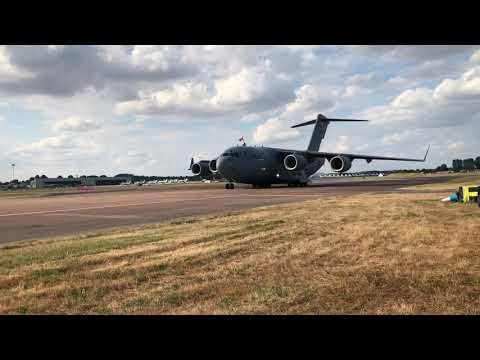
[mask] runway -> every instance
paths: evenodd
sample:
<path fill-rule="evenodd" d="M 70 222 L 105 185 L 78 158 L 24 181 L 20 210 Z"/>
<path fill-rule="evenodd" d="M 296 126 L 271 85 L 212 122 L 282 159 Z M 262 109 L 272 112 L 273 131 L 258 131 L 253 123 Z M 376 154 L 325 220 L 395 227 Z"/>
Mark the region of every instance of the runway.
<path fill-rule="evenodd" d="M 324 196 L 344 196 L 363 193 L 383 193 L 394 192 L 407 185 L 416 185 L 441 182 L 449 178 L 426 177 L 405 180 L 347 179 L 320 179 L 308 187 L 302 188 L 274 187 L 270 189 L 252 189 L 247 186 L 238 186 L 233 190 L 226 190 L 223 183 L 172 186 L 162 185 L 125 189 L 118 191 L 98 191 L 91 193 L 64 194 L 60 196 L 54 196 L 23 198 L 0 198 L 0 244 L 14 241 L 71 235 L 125 226 L 147 224 L 180 217 L 227 212 L 274 204 L 313 199 Z"/>

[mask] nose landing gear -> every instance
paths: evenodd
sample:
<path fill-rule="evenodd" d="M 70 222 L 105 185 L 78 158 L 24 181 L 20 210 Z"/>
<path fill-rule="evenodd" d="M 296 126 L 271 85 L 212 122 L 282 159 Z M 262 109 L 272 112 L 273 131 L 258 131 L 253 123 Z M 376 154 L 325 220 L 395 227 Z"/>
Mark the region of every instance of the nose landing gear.
<path fill-rule="evenodd" d="M 232 183 L 226 183 L 225 185 L 225 189 L 234 189 L 234 184 Z"/>

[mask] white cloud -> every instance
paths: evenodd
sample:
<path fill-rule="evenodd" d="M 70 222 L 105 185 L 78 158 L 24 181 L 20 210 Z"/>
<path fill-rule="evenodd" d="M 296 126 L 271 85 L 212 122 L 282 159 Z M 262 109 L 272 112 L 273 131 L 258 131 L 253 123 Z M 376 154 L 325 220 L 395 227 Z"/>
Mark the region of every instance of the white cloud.
<path fill-rule="evenodd" d="M 149 166 L 156 165 L 157 161 L 152 153 L 145 152 L 137 150 L 132 149 L 116 156 L 114 161 L 118 166 L 125 167 L 134 167 L 136 168 L 144 166 Z"/>
<path fill-rule="evenodd" d="M 350 85 L 345 88 L 345 89 L 342 95 L 342 97 L 347 98 L 355 97 L 369 94 L 373 91 L 370 89 L 366 88 L 356 85 Z"/>
<path fill-rule="evenodd" d="M 4 81 L 11 81 L 19 79 L 23 79 L 32 77 L 32 74 L 26 71 L 23 71 L 19 69 L 10 62 L 9 56 L 6 50 L 6 46 L 0 46 L 0 83 Z"/>
<path fill-rule="evenodd" d="M 477 50 L 477 51 L 473 53 L 470 59 L 471 62 L 476 63 L 480 63 L 480 50 Z"/>
<path fill-rule="evenodd" d="M 350 147 L 349 141 L 349 137 L 347 136 L 341 135 L 335 145 L 334 150 L 334 152 L 343 153 L 347 152 Z"/>
<path fill-rule="evenodd" d="M 283 141 L 295 138 L 299 136 L 298 130 L 286 127 L 278 118 L 270 118 L 265 123 L 260 125 L 256 128 L 253 136 L 256 143 L 259 144 L 270 142 Z"/>
<path fill-rule="evenodd" d="M 399 85 L 401 86 L 407 84 L 409 81 L 403 77 L 401 76 L 396 76 L 387 80 L 387 83 L 390 84 L 395 85 Z"/>
<path fill-rule="evenodd" d="M 97 129 L 101 127 L 100 123 L 94 120 L 83 119 L 75 116 L 72 116 L 65 119 L 59 120 L 54 123 L 53 128 L 56 131 L 63 131 L 82 132 L 91 131 L 89 130 Z"/>
<path fill-rule="evenodd" d="M 20 145 L 15 148 L 15 152 L 23 155 L 27 154 L 31 154 L 40 153 L 46 151 L 57 151 L 68 148 L 71 146 L 70 138 L 64 134 L 58 136 L 48 137 L 39 141 L 27 144 Z"/>
<path fill-rule="evenodd" d="M 180 46 L 168 46 L 146 45 L 138 45 L 133 48 L 131 55 L 133 64 L 136 66 L 148 69 L 150 71 L 155 71 L 160 70 L 164 72 L 168 71 L 172 65 L 182 61 L 182 51 Z"/>
<path fill-rule="evenodd" d="M 471 120 L 480 113 L 480 103 L 478 100 L 480 96 L 480 67 L 475 67 L 466 71 L 459 77 L 455 79 L 446 79 L 433 89 L 425 88 L 418 88 L 405 90 L 388 104 L 379 106 L 371 107 L 362 112 L 362 116 L 368 118 L 377 123 L 396 121 L 415 121 L 414 127 L 432 127 L 455 126 L 462 124 Z"/>
<path fill-rule="evenodd" d="M 139 100 L 132 100 L 119 103 L 115 105 L 115 113 L 120 115 L 132 113 L 144 115 L 153 114 L 166 114 L 186 112 L 209 112 L 215 110 L 211 100 L 212 98 L 205 84 L 197 83 L 187 83 L 185 84 L 174 84 L 172 88 L 156 92 L 150 93 L 139 92 Z"/>
<path fill-rule="evenodd" d="M 295 99 L 291 102 L 285 105 L 278 116 L 267 120 L 264 124 L 257 126 L 254 132 L 253 136 L 255 143 L 262 143 L 282 141 L 296 138 L 300 136 L 300 132 L 296 129 L 291 129 L 292 121 L 299 122 L 305 118 L 314 118 L 319 113 L 330 109 L 335 105 L 334 96 L 334 92 L 310 84 L 306 84 L 295 90 Z"/>
<path fill-rule="evenodd" d="M 222 79 L 215 81 L 215 85 L 216 95 L 211 99 L 211 103 L 216 106 L 227 106 L 250 102 L 264 95 L 268 86 L 267 81 L 268 62 L 267 64 L 267 69 L 253 68 L 244 68 L 238 73 Z"/>
<path fill-rule="evenodd" d="M 480 65 L 467 71 L 458 79 L 445 79 L 435 90 L 433 95 L 435 99 L 442 100 L 473 100 L 477 105 L 480 94 Z"/>
<path fill-rule="evenodd" d="M 314 86 L 310 84 L 306 84 L 295 90 L 295 100 L 285 106 L 285 111 L 289 113 L 312 111 L 317 111 L 317 112 L 333 107 L 335 103 L 334 98 L 333 92 L 327 90 L 317 86 Z"/>
<path fill-rule="evenodd" d="M 278 84 L 286 82 L 277 77 L 271 68 L 271 64 L 268 60 L 255 67 L 244 67 L 239 72 L 216 79 L 210 86 L 203 82 L 196 82 L 176 83 L 169 88 L 163 90 L 150 92 L 139 92 L 138 99 L 121 102 L 115 106 L 115 114 L 160 115 L 172 114 L 193 116 L 204 114 L 219 115 L 257 105 L 262 102 L 261 110 L 272 108 L 278 100 L 278 92 L 283 90 Z"/>
<path fill-rule="evenodd" d="M 414 134 L 412 130 L 404 130 L 406 131 L 391 134 L 383 136 L 381 140 L 382 143 L 386 145 L 390 145 L 397 144 L 405 142 L 405 140 L 410 139 L 411 139 Z"/>
<path fill-rule="evenodd" d="M 247 123 L 251 123 L 273 117 L 278 113 L 278 109 L 273 109 L 265 111 L 249 113 L 245 115 L 240 118 L 240 122 Z"/>
<path fill-rule="evenodd" d="M 322 47 L 322 45 L 279 45 L 282 47 L 286 48 L 291 51 L 296 52 L 301 52 L 310 51 L 318 49 Z"/>
<path fill-rule="evenodd" d="M 62 51 L 64 49 L 64 45 L 48 45 L 47 48 L 48 51 L 53 53 Z"/>
<path fill-rule="evenodd" d="M 357 85 L 359 86 L 364 84 L 368 82 L 373 79 L 375 75 L 373 72 L 368 72 L 370 73 L 360 74 L 356 74 L 348 78 L 346 82 L 349 85 Z"/>
<path fill-rule="evenodd" d="M 458 141 L 460 142 L 450 142 L 447 146 L 448 149 L 451 150 L 458 150 L 463 149 L 465 145 L 463 141 Z"/>
<path fill-rule="evenodd" d="M 192 157 L 194 160 L 194 162 L 197 162 L 201 160 L 209 160 L 209 157 L 207 153 L 205 152 L 202 152 L 192 155 Z"/>
<path fill-rule="evenodd" d="M 294 53 L 299 53 L 301 56 L 301 60 L 300 65 L 303 66 L 308 66 L 313 64 L 316 59 L 315 50 L 317 50 L 326 46 L 318 45 L 283 45 L 282 48 L 285 48 Z"/>
<path fill-rule="evenodd" d="M 243 122 L 247 123 L 254 122 L 260 120 L 261 120 L 261 115 L 257 113 L 249 113 L 241 118 L 240 121 Z"/>
<path fill-rule="evenodd" d="M 430 104 L 432 99 L 432 91 L 427 88 L 417 88 L 415 89 L 410 89 L 403 92 L 392 101 L 392 106 L 399 109 L 404 108 L 416 108 L 426 106 Z"/>
<path fill-rule="evenodd" d="M 442 59 L 471 51 L 476 48 L 478 48 L 478 45 L 354 45 L 349 47 L 354 51 L 360 54 L 364 54 L 370 56 L 379 56 L 390 60 L 407 59 L 413 59 L 419 61 Z"/>

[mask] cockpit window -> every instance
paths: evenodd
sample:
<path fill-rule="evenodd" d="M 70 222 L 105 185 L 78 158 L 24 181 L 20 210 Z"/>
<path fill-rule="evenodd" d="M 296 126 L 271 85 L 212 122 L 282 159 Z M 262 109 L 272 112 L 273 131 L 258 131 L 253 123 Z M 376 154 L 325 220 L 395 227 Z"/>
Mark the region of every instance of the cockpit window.
<path fill-rule="evenodd" d="M 234 157 L 239 158 L 239 153 L 237 152 L 232 151 L 228 151 L 222 154 L 223 157 Z"/>

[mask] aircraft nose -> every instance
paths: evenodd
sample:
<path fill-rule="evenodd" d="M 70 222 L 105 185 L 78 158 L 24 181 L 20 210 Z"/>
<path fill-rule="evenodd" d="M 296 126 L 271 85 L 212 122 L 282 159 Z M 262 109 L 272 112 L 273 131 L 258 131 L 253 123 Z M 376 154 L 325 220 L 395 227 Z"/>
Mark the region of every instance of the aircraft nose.
<path fill-rule="evenodd" d="M 217 169 L 220 174 L 227 177 L 230 171 L 228 170 L 231 168 L 230 159 L 229 159 L 222 156 L 218 158 L 216 163 Z"/>

